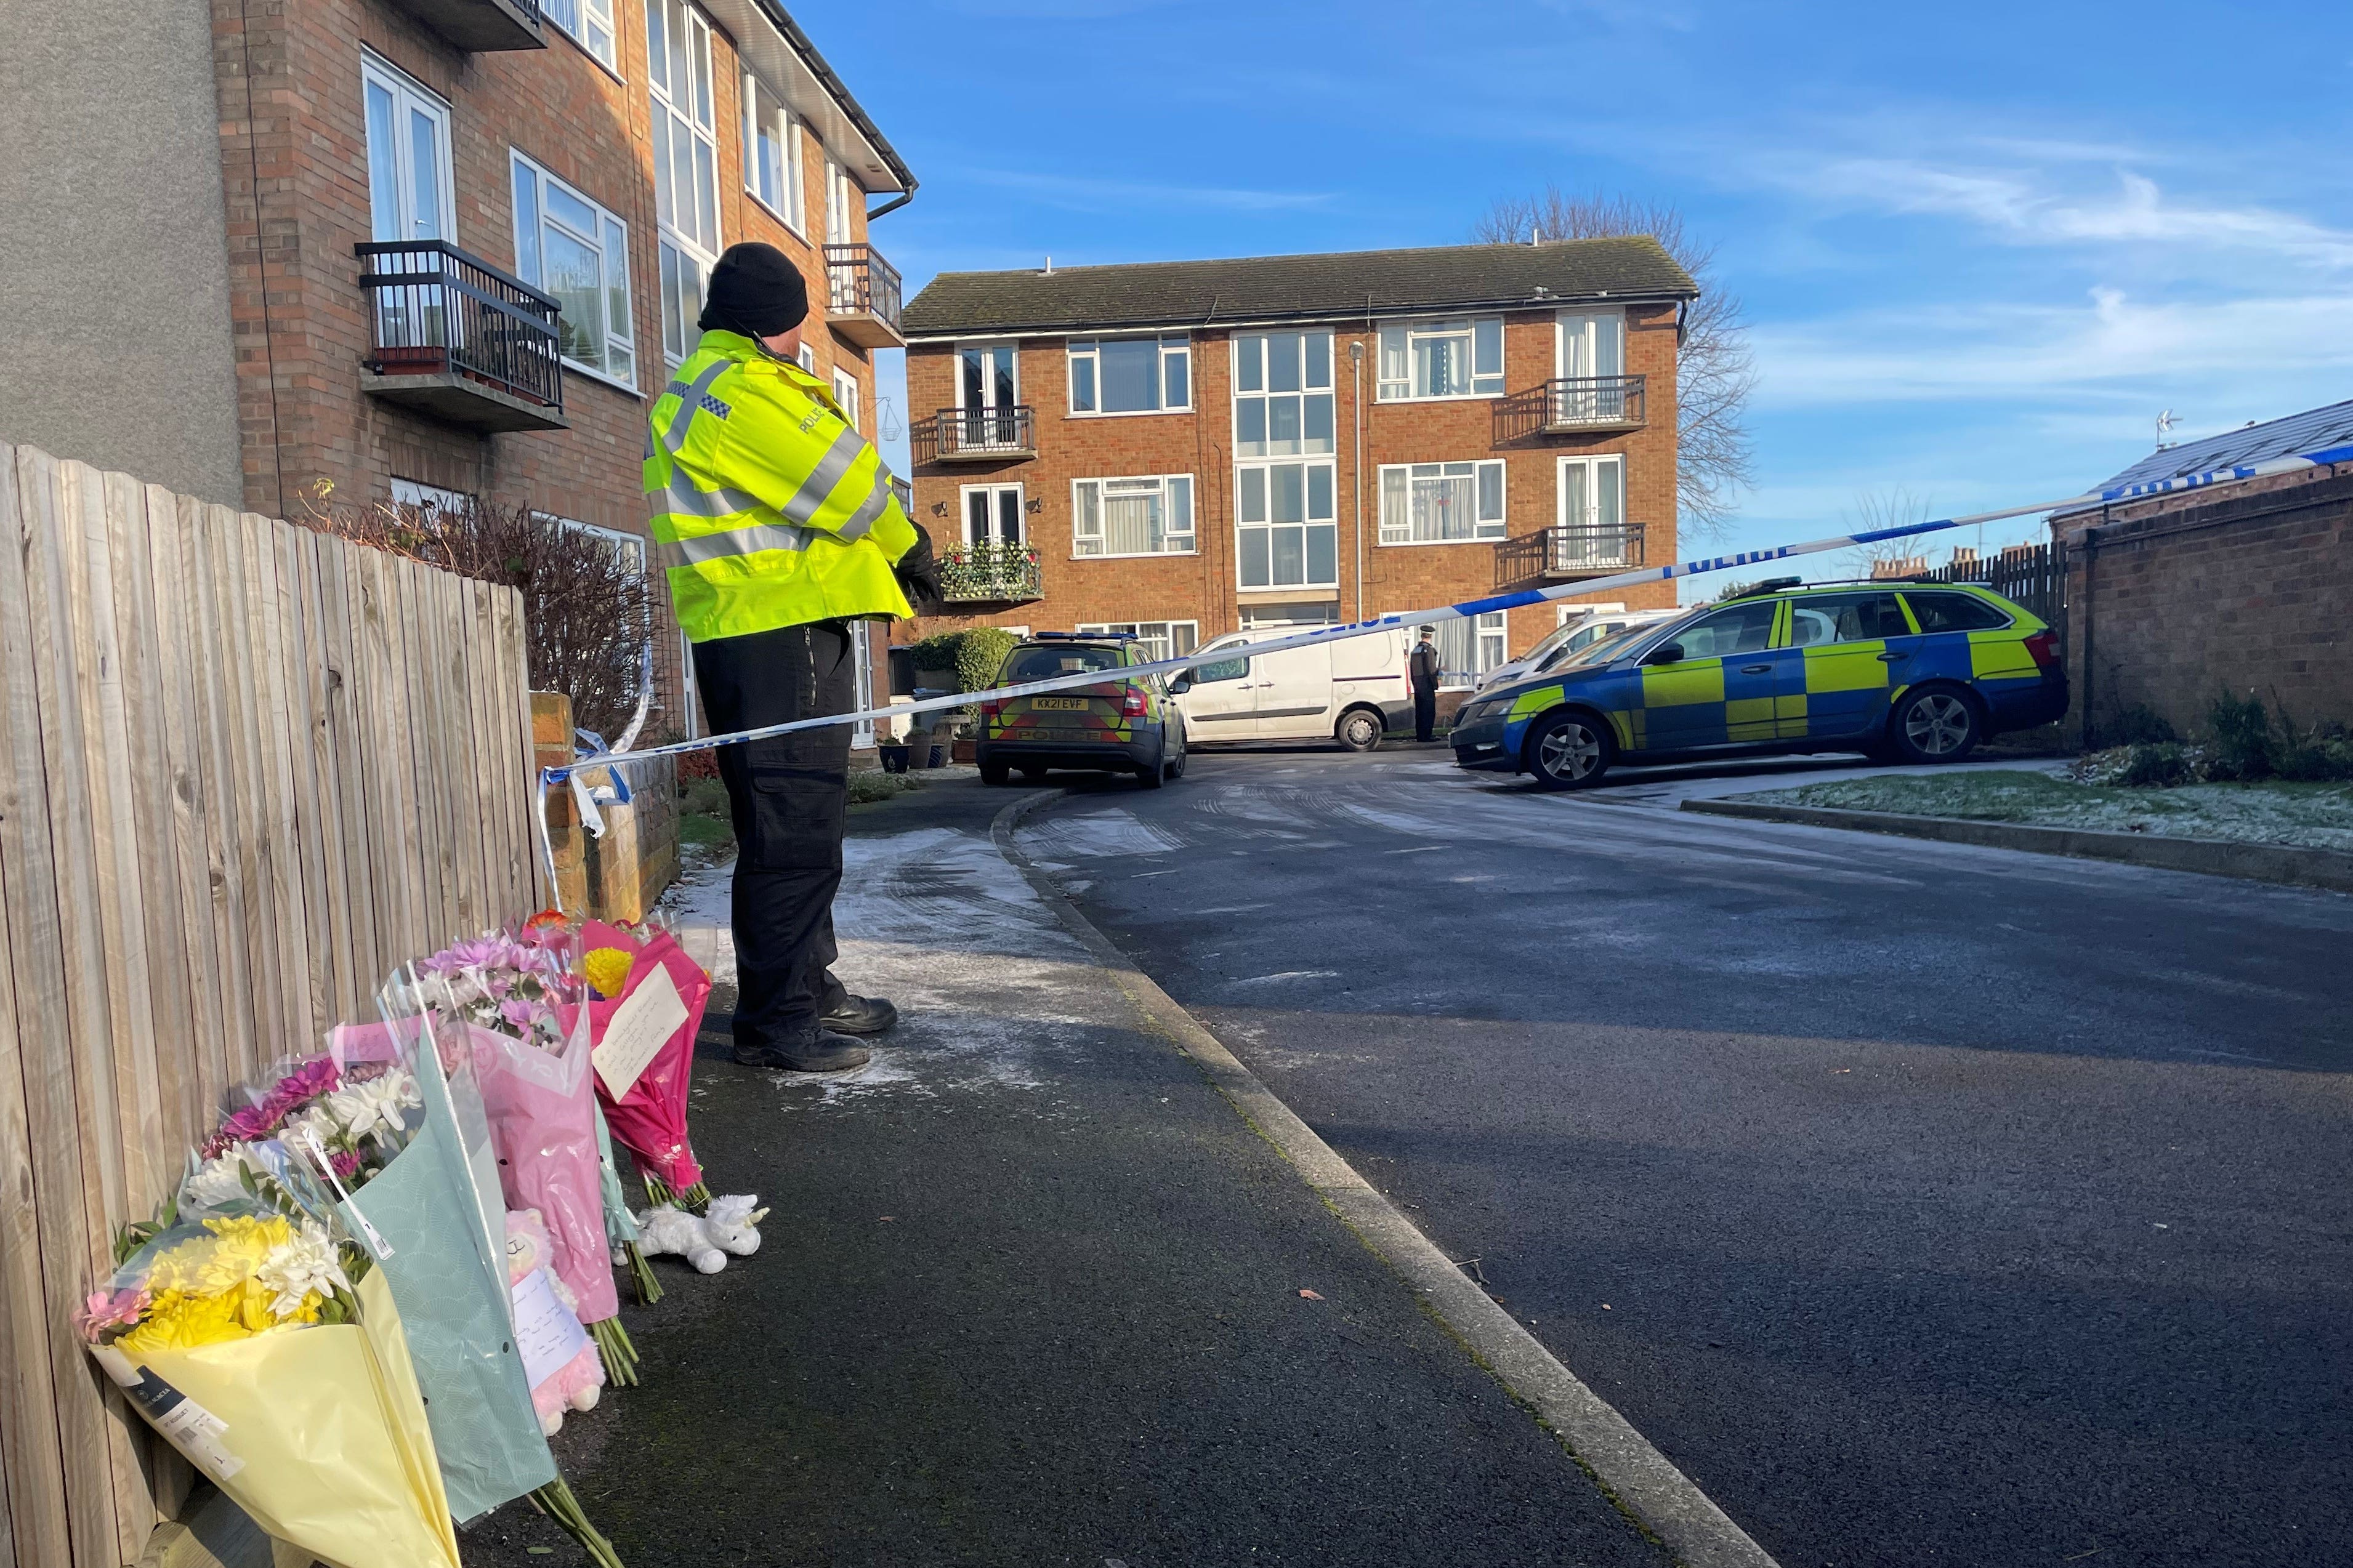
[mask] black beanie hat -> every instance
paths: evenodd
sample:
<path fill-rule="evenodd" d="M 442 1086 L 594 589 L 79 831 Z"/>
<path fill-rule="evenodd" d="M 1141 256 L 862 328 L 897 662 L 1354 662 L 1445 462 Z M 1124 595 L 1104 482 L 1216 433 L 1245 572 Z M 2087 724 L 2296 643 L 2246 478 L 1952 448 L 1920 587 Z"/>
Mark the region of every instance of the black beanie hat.
<path fill-rule="evenodd" d="M 807 314 L 807 287 L 801 272 L 776 247 L 760 242 L 744 242 L 727 247 L 709 275 L 705 304 L 698 322 L 700 329 L 728 331 L 756 338 L 784 333 L 805 320 Z"/>

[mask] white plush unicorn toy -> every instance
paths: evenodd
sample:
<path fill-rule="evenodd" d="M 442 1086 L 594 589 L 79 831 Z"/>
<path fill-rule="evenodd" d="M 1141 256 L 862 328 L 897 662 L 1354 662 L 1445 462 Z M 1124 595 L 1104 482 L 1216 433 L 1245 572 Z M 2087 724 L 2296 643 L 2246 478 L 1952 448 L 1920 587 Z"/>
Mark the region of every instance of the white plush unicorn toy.
<path fill-rule="evenodd" d="M 724 1268 L 728 1256 L 749 1257 L 761 1246 L 756 1226 L 768 1211 L 755 1206 L 756 1194 L 733 1194 L 714 1197 L 703 1217 L 670 1205 L 658 1205 L 638 1215 L 641 1251 L 648 1257 L 677 1254 L 702 1273 L 713 1273 Z"/>

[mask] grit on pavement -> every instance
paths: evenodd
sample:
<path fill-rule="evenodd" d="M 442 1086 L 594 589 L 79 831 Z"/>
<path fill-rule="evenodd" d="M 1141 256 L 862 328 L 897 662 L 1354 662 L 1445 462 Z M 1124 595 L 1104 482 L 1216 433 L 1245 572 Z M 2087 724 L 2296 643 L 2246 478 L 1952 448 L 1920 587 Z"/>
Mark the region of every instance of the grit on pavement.
<path fill-rule="evenodd" d="M 568 1419 L 554 1446 L 575 1494 L 631 1568 L 734 1564 L 995 1564 L 1201 1568 L 1228 1564 L 1557 1564 L 1663 1568 L 1665 1558 L 1241 1119 L 1068 931 L 989 837 L 1009 793 L 957 782 L 854 812 L 838 924 L 847 982 L 896 1000 L 905 1017 L 861 1074 L 816 1082 L 733 1064 L 721 992 L 694 1072 L 692 1135 L 714 1192 L 754 1191 L 769 1208 L 760 1251 L 707 1277 L 659 1259 L 665 1299 L 622 1313 L 642 1358 L 642 1382 Z M 469 1564 L 576 1564 L 586 1557 L 547 1521 L 513 1504 L 464 1533 Z M 674 903 L 690 949 L 720 976 L 731 974 L 723 869 L 695 879 Z"/>
<path fill-rule="evenodd" d="M 1441 752 L 1195 753 L 1188 779 L 1159 792 L 1087 782 L 1026 822 L 1020 839 L 1100 927 L 1454 1258 L 1473 1258 L 1495 1296 L 1785 1566 L 2353 1563 L 2353 1232 L 2346 1155 L 2353 1114 L 2353 899 L 2209 877 L 1675 812 L 1679 776 L 1720 788 L 1723 769 L 1632 775 L 1605 801 L 1555 795 L 1453 769 Z M 1803 782 L 1786 766 L 1748 788 Z"/>

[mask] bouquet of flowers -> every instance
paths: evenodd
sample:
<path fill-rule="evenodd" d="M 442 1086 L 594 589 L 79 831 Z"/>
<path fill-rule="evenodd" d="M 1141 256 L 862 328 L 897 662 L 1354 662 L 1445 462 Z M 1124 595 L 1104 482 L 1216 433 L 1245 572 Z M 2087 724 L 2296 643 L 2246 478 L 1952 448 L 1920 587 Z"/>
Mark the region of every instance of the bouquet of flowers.
<path fill-rule="evenodd" d="M 691 1147 L 687 1123 L 688 1096 L 694 1045 L 712 989 L 709 974 L 659 926 L 625 927 L 590 920 L 578 933 L 579 964 L 590 993 L 586 1005 L 597 1072 L 597 1091 L 614 1136 L 631 1152 L 654 1205 L 684 1200 L 699 1211 L 709 1204 L 710 1193 Z"/>
<path fill-rule="evenodd" d="M 340 1026 L 330 1034 L 328 1056 L 280 1065 L 266 1089 L 247 1089 L 180 1189 L 182 1216 L 257 1202 L 288 1214 L 325 1204 L 349 1230 L 365 1237 L 403 1321 L 449 1510 L 461 1521 L 525 1495 L 577 1537 L 602 1568 L 618 1563 L 561 1478 L 540 1431 L 504 1283 L 502 1205 L 488 1130 L 461 1032 L 452 1028 L 449 1050 L 438 1051 L 413 1012 L 372 1026 Z M 487 1232 L 490 1214 L 499 1215 L 500 1241 Z"/>
<path fill-rule="evenodd" d="M 320 1212 L 289 1200 L 283 1211 L 248 1193 L 198 1219 L 171 1205 L 119 1238 L 116 1271 L 75 1320 L 94 1357 L 149 1423 L 269 1533 L 335 1568 L 370 1568 L 384 1563 L 459 1568 L 459 1558 L 430 1432 L 413 1373 L 398 1310 L 371 1253 Z M 277 1166 L 272 1185 L 301 1187 L 300 1172 Z M 255 1146 L 254 1158 L 267 1169 L 284 1152 Z M 240 1162 L 239 1188 L 262 1179 Z"/>
<path fill-rule="evenodd" d="M 439 952 L 423 963 L 426 999 L 463 1027 L 496 1152 L 504 1209 L 539 1211 L 551 1235 L 554 1270 L 570 1289 L 615 1385 L 635 1384 L 636 1352 L 620 1323 L 604 1211 L 588 1034 L 578 1015 L 582 984 L 567 972 L 567 939 L 560 930 L 493 932 Z"/>

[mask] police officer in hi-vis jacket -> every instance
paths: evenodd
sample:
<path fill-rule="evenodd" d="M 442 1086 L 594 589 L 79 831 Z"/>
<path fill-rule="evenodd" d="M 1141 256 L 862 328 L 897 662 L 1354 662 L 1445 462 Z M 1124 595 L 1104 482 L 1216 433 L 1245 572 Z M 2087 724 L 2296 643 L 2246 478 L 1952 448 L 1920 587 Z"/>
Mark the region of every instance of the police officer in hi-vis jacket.
<path fill-rule="evenodd" d="M 644 475 L 655 559 L 663 566 L 711 727 L 723 733 L 867 707 L 870 694 L 854 690 L 853 621 L 911 616 L 910 596 L 936 601 L 939 584 L 929 540 L 894 499 L 889 472 L 824 386 L 796 362 L 808 302 L 801 272 L 774 247 L 751 242 L 730 247 L 710 274 L 699 344 L 653 405 Z M 831 907 L 841 876 L 849 726 L 839 724 L 722 748 L 717 754 L 739 847 L 731 908 L 740 988 L 733 1031 L 737 1061 L 804 1072 L 861 1067 L 869 1053 L 848 1036 L 880 1034 L 897 1020 L 890 1002 L 849 994 L 835 978 Z"/>

